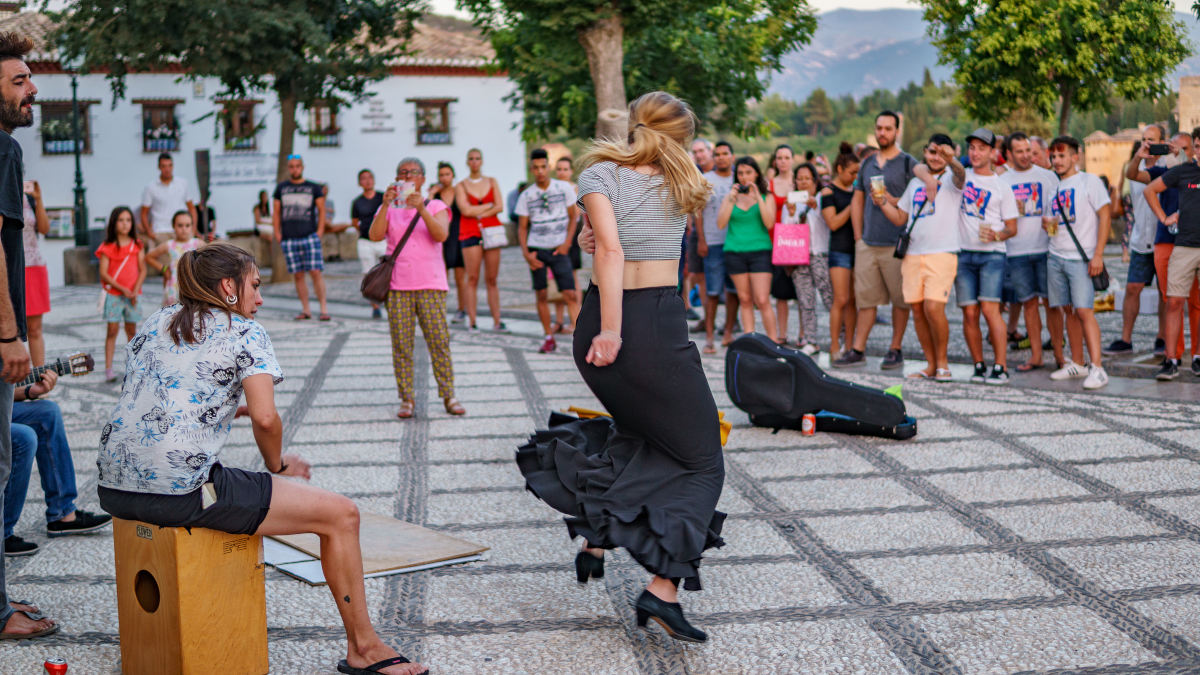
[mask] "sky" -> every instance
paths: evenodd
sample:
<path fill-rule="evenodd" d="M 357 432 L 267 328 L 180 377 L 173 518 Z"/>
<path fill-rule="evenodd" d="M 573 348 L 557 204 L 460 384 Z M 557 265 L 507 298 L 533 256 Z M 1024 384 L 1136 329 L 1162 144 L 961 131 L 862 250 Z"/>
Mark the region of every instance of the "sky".
<path fill-rule="evenodd" d="M 917 8 L 917 3 L 904 0 L 808 0 L 811 6 L 822 12 L 838 9 L 860 9 L 865 10 L 887 8 Z M 430 0 L 431 5 L 436 13 L 460 16 L 465 16 L 455 9 L 455 0 Z M 1173 0 L 1177 11 L 1189 13 L 1193 0 Z"/>

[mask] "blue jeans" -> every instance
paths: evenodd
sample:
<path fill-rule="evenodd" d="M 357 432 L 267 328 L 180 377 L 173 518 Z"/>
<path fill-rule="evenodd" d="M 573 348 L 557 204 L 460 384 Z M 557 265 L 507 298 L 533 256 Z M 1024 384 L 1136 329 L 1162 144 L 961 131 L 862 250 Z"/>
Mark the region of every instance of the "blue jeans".
<path fill-rule="evenodd" d="M 703 266 L 707 295 L 711 297 L 720 297 L 723 292 L 737 292 L 733 288 L 732 283 L 726 272 L 724 251 L 723 244 L 710 244 L 707 248 L 707 255 L 703 257 Z"/>
<path fill-rule="evenodd" d="M 14 385 L 0 380 L 0 502 L 2 500 L 11 470 L 12 450 L 12 445 L 10 432 L 11 424 L 12 402 L 14 393 Z M 5 584 L 3 556 L 0 556 L 0 627 L 4 624 L 15 611 L 9 603 Z"/>
<path fill-rule="evenodd" d="M 1006 265 L 1015 297 L 1010 301 L 1023 303 L 1034 298 L 1048 298 L 1047 275 L 1047 253 L 1034 254 L 1011 256 L 1007 258 Z"/>
<path fill-rule="evenodd" d="M 1000 302 L 1005 274 L 1005 254 L 1000 252 L 989 252 L 964 250 L 959 252 L 955 289 L 958 307 L 974 305 L 981 301 Z"/>
<path fill-rule="evenodd" d="M 1054 307 L 1072 307 L 1078 309 L 1092 309 L 1094 305 L 1094 288 L 1088 270 L 1088 264 L 1081 260 L 1068 260 L 1052 254 L 1048 257 L 1049 306 Z"/>
<path fill-rule="evenodd" d="M 1127 284 L 1141 284 L 1148 285 L 1154 280 L 1156 273 L 1153 253 L 1141 253 L 1130 250 L 1130 259 L 1127 276 Z"/>
<path fill-rule="evenodd" d="M 36 457 L 42 489 L 45 495 L 47 523 L 57 521 L 74 511 L 77 494 L 74 468 L 59 406 L 52 400 L 19 401 L 13 404 L 11 437 L 13 442 L 13 468 L 3 502 L 4 537 L 10 536 L 22 512 L 31 473 L 32 461 Z M 18 456 L 27 451 L 21 446 L 30 445 L 28 456 L 19 460 Z M 21 438 L 27 431 L 32 437 L 32 444 L 28 436 Z"/>

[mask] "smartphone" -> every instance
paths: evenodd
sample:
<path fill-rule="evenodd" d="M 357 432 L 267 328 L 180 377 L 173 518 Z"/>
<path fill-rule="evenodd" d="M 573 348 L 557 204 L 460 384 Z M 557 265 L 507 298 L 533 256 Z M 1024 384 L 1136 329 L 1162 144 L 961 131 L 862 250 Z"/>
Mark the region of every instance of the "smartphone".
<path fill-rule="evenodd" d="M 1170 144 L 1162 143 L 1149 144 L 1148 151 L 1151 156 L 1161 156 L 1170 154 Z"/>
<path fill-rule="evenodd" d="M 416 190 L 413 183 L 408 181 L 394 183 L 390 186 L 396 190 L 397 196 L 393 202 L 392 206 L 399 209 L 406 208 L 406 201 L 409 195 Z"/>
<path fill-rule="evenodd" d="M 32 195 L 34 191 L 34 181 L 30 180 L 23 180 L 23 190 L 25 194 Z"/>
<path fill-rule="evenodd" d="M 750 190 L 750 186 L 738 183 L 740 184 L 735 185 L 738 192 L 744 194 L 748 193 Z"/>
<path fill-rule="evenodd" d="M 809 195 L 807 191 L 790 191 L 787 200 L 790 203 L 799 205 L 807 202 L 809 198 Z"/>

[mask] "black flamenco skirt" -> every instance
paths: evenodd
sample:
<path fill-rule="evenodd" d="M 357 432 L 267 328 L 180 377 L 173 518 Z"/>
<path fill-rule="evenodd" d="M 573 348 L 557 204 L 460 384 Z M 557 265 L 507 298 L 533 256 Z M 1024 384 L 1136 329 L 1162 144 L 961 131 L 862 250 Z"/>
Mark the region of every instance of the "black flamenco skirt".
<path fill-rule="evenodd" d="M 725 544 L 719 535 L 726 515 L 715 510 L 725 478 L 717 411 L 696 347 L 688 338 L 684 303 L 673 286 L 624 291 L 621 350 L 615 363 L 599 369 L 584 362 L 589 345 L 600 328 L 599 290 L 592 286 L 585 295 L 574 335 L 575 362 L 585 382 L 613 417 L 584 420 L 557 414 L 550 419 L 550 428 L 538 431 L 515 454 L 529 491 L 565 515 L 570 537 L 583 536 L 593 548 L 624 548 L 651 574 L 683 581 L 685 590 L 700 590 L 698 567 L 704 550 Z"/>

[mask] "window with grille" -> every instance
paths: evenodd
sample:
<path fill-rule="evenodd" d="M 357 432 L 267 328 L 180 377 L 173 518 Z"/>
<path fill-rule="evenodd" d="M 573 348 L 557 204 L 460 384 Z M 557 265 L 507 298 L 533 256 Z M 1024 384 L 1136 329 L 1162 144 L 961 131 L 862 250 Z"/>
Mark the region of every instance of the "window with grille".
<path fill-rule="evenodd" d="M 48 155 L 74 154 L 76 146 L 72 114 L 72 103 L 68 102 L 44 102 L 40 104 L 41 118 L 39 129 L 41 135 L 43 154 Z M 92 101 L 79 101 L 79 122 L 80 152 L 87 154 L 91 152 L 88 106 Z"/>
<path fill-rule="evenodd" d="M 141 101 L 142 106 L 143 140 L 143 152 L 151 153 L 179 151 L 180 133 L 178 121 L 175 113 L 176 105 L 182 101 Z"/>
<path fill-rule="evenodd" d="M 416 142 L 420 145 L 438 145 L 451 143 L 449 115 L 449 104 L 457 99 L 409 99 L 409 102 L 415 103 L 416 123 Z"/>
<path fill-rule="evenodd" d="M 338 124 L 337 106 L 332 103 L 321 102 L 312 104 L 309 108 L 310 116 L 310 124 L 308 134 L 309 147 L 340 147 L 340 128 Z"/>

